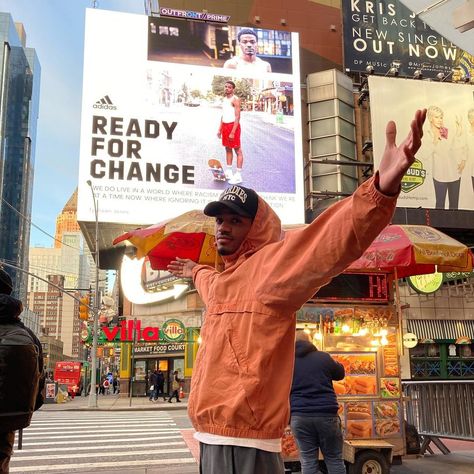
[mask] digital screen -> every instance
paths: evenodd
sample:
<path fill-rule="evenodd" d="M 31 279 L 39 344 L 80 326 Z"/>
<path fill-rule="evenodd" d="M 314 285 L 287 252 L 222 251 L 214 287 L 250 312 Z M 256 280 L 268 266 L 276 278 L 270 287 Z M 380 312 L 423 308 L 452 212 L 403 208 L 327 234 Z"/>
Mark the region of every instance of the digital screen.
<path fill-rule="evenodd" d="M 337 275 L 329 284 L 324 286 L 313 296 L 312 300 L 340 300 L 363 301 L 367 300 L 385 302 L 389 301 L 389 294 L 388 279 L 385 274 L 375 274 L 371 275 L 365 274 L 344 274 Z"/>
<path fill-rule="evenodd" d="M 99 222 L 152 224 L 204 206 L 232 184 L 239 184 L 254 189 L 271 205 L 285 224 L 304 222 L 303 162 L 301 128 L 301 106 L 298 35 L 290 32 L 233 26 L 161 17 L 149 17 L 93 9 L 86 12 L 83 101 L 78 201 L 78 221 L 94 221 L 94 207 L 87 181 L 91 181 L 99 203 Z M 235 86 L 229 96 L 225 89 L 230 80 Z M 239 123 L 240 131 L 233 130 L 233 123 Z M 221 122 L 228 127 L 221 132 Z"/>

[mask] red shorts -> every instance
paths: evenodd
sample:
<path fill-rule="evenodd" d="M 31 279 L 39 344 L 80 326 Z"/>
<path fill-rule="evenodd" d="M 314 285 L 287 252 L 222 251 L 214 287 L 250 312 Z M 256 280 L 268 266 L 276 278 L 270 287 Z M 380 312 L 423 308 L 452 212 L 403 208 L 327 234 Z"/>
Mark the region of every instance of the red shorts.
<path fill-rule="evenodd" d="M 241 144 L 240 143 L 241 128 L 239 123 L 234 134 L 234 138 L 232 139 L 229 138 L 229 135 L 232 131 L 234 124 L 234 122 L 230 123 L 222 123 L 221 133 L 222 141 L 222 146 L 230 148 L 240 148 Z"/>

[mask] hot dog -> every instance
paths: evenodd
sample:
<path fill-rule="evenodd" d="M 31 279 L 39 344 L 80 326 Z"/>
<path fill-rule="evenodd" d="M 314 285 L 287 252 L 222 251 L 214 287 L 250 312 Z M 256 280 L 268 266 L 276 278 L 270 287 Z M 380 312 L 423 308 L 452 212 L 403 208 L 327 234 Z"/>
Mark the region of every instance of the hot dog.
<path fill-rule="evenodd" d="M 372 433 L 372 428 L 370 422 L 358 422 L 352 421 L 347 423 L 348 437 L 367 438 L 371 437 Z"/>

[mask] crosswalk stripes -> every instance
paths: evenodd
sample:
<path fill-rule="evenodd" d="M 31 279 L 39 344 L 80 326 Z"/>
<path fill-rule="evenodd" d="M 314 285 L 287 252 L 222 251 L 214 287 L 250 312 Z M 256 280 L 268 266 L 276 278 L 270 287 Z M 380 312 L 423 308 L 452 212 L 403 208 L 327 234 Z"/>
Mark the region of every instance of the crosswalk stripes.
<path fill-rule="evenodd" d="M 74 412 L 70 411 L 58 412 L 39 411 L 34 414 L 32 424 L 23 431 L 23 450 L 18 450 L 16 441 L 15 450 L 10 465 L 10 473 L 46 472 L 51 473 L 80 472 L 89 472 L 93 470 L 155 467 L 166 469 L 166 466 L 188 466 L 192 473 L 192 466 L 196 462 L 174 421 L 167 412 L 149 411 Z"/>

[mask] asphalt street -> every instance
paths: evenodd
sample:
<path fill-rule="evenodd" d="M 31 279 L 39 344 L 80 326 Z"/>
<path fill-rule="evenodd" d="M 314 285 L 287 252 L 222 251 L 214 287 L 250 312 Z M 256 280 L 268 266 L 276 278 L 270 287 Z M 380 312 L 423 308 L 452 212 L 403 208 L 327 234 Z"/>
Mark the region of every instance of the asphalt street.
<path fill-rule="evenodd" d="M 244 185 L 261 192 L 293 193 L 295 189 L 294 150 L 294 133 L 291 129 L 295 122 L 294 117 L 283 116 L 284 124 L 277 124 L 275 115 L 269 115 L 263 112 L 245 112 L 241 116 L 241 143 L 244 159 L 243 171 Z M 221 107 L 203 104 L 197 107 L 186 107 L 182 104 L 175 104 L 168 109 L 163 109 L 160 113 L 168 122 L 177 121 L 177 125 L 173 134 L 173 139 L 160 141 L 160 155 L 152 157 L 157 161 L 171 161 L 179 165 L 194 165 L 194 187 L 205 189 L 224 189 L 228 183 L 214 181 L 208 166 L 208 159 L 217 159 L 225 166 L 225 149 L 217 135 L 222 111 Z M 236 159 L 234 153 L 234 172 L 236 165 Z"/>
<path fill-rule="evenodd" d="M 32 425 L 23 431 L 23 449 L 19 450 L 16 443 L 11 465 L 11 473 L 60 473 L 69 472 L 87 474 L 112 474 L 155 474 L 165 472 L 169 474 L 198 474 L 198 444 L 193 437 L 194 431 L 187 415 L 186 404 L 151 403 L 144 397 L 134 399 L 131 408 L 128 400 L 113 396 L 99 398 L 99 409 L 93 410 L 87 409 L 87 399 L 81 397 L 62 405 L 46 405 L 34 414 Z M 434 455 L 403 458 L 403 464 L 391 466 L 391 474 L 470 474 L 474 465 L 474 443 L 451 440 L 443 440 L 453 453 L 444 456 L 436 450 Z"/>
<path fill-rule="evenodd" d="M 151 411 L 102 412 L 62 411 L 57 412 L 39 411 L 34 414 L 32 425 L 23 431 L 23 448 L 19 450 L 16 443 L 10 467 L 10 473 L 56 473 L 75 472 L 79 473 L 114 472 L 141 473 L 196 474 L 198 470 L 197 463 L 184 438 L 189 432 L 189 421 L 184 410 L 172 415 L 168 412 L 155 410 Z"/>

